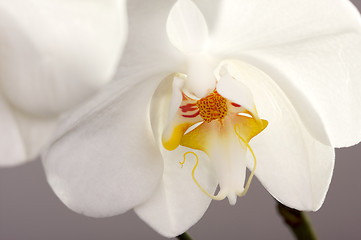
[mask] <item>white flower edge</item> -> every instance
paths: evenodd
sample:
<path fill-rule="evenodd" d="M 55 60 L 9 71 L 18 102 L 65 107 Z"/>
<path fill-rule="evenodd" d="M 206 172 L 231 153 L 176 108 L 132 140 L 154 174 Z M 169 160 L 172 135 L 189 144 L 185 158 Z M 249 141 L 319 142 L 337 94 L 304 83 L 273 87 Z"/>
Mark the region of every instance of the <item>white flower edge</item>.
<path fill-rule="evenodd" d="M 266 133 L 259 136 L 259 142 L 256 137 L 251 146 L 255 149 L 261 149 L 264 142 L 266 144 L 267 151 L 259 151 L 256 155 L 264 167 L 259 167 L 256 173 L 258 177 L 269 191 L 279 200 L 287 205 L 303 210 L 317 210 L 323 202 L 331 178 L 334 161 L 333 148 L 327 144 L 321 142 L 316 136 L 310 135 L 309 128 L 300 113 L 302 113 L 291 100 L 289 95 L 285 89 L 274 83 L 278 79 L 273 79 L 273 74 L 268 72 L 267 68 L 258 67 L 257 72 L 253 66 L 250 71 L 254 77 L 258 77 L 258 83 L 265 82 L 269 89 L 260 87 L 255 93 L 255 101 L 260 103 L 265 102 L 266 109 L 262 109 L 264 114 L 261 113 L 261 109 L 257 106 L 261 117 L 268 117 L 275 127 L 269 131 L 273 134 Z M 343 28 L 354 29 L 358 27 L 353 23 L 356 15 L 354 9 L 350 7 L 349 3 L 338 1 L 333 4 L 326 12 L 317 10 L 322 10 L 327 1 L 319 1 L 316 6 L 310 1 L 303 2 L 293 1 L 288 2 L 277 2 L 284 7 L 286 6 L 285 12 L 289 11 L 291 17 L 296 10 L 297 19 L 304 19 L 299 16 L 306 16 L 314 20 L 316 24 L 308 25 L 301 21 L 298 24 L 305 24 L 305 28 L 290 33 L 287 38 L 287 46 L 296 41 L 299 36 L 317 38 L 317 33 L 326 26 L 327 31 L 335 27 L 334 32 L 337 36 Z M 162 205 L 163 198 L 162 185 L 167 186 L 167 182 L 162 182 L 155 194 L 148 196 L 150 200 L 146 200 L 136 211 L 140 217 L 157 231 L 166 236 L 174 236 L 188 228 L 198 220 L 186 217 L 181 219 L 176 218 L 176 213 L 182 210 L 178 208 L 179 204 L 169 205 Z M 123 64 L 119 68 L 125 71 L 119 75 L 126 86 L 120 94 L 125 94 L 128 88 L 134 86 L 145 79 L 150 79 L 142 74 L 133 79 L 134 70 L 140 68 L 133 68 L 128 66 L 140 66 L 136 64 L 138 60 L 140 64 L 151 77 L 155 75 L 151 73 L 159 72 L 161 63 L 167 62 L 167 68 L 176 62 L 178 55 L 173 55 L 172 51 L 164 54 L 164 49 L 169 50 L 167 43 L 162 51 L 161 49 L 160 56 L 154 53 L 154 49 L 159 50 L 158 45 L 152 50 L 146 51 L 150 45 L 145 44 L 144 51 L 134 51 L 139 42 L 128 46 L 130 51 L 126 52 Z M 166 18 L 164 12 L 168 12 L 165 8 L 169 7 L 169 2 L 156 1 L 151 3 L 160 8 L 154 8 L 154 10 L 163 13 L 159 15 L 155 11 L 150 16 L 158 16 L 152 18 L 144 15 L 142 11 L 136 11 L 142 14 L 134 13 L 132 21 L 139 24 L 146 22 L 147 28 L 143 29 L 139 28 L 135 28 L 132 36 L 141 35 L 148 35 L 152 44 L 159 42 L 162 47 L 166 36 L 166 32 L 156 28 L 148 28 L 155 22 L 154 26 L 158 26 L 159 21 L 165 23 Z M 221 52 L 216 56 L 234 56 L 232 58 L 247 59 L 243 51 L 251 46 L 246 44 L 239 47 L 240 52 L 230 52 L 232 44 L 229 44 L 229 48 L 220 48 Z M 259 38 L 263 41 L 271 40 L 272 45 L 267 45 L 265 49 L 275 44 L 275 46 L 282 43 L 277 41 L 276 36 L 282 36 L 280 27 L 270 38 Z M 326 16 L 332 17 L 333 10 L 338 13 L 333 20 L 336 23 L 342 20 L 342 24 L 326 25 L 319 19 L 326 18 Z M 259 1 L 247 2 L 251 10 L 249 15 L 252 15 L 252 11 L 259 13 L 259 7 L 265 2 Z M 285 22 L 283 16 L 277 19 L 268 17 L 262 19 L 267 28 L 275 22 Z M 195 216 L 200 219 L 208 203 L 203 203 L 202 208 L 200 205 L 197 214 L 190 214 L 185 216 Z M 57 174 L 60 172 L 59 168 L 50 169 L 48 166 L 47 176 L 54 174 L 63 179 L 62 174 Z M 54 151 L 50 159 L 44 159 L 45 163 L 56 161 L 56 158 L 61 158 L 61 154 Z M 70 193 L 65 184 L 61 189 L 58 185 L 53 189 L 58 193 Z M 84 109 L 83 114 L 87 115 L 88 121 L 92 121 L 92 108 Z M 222 10 L 229 9 L 234 1 L 221 1 L 220 5 L 224 4 Z M 280 133 L 284 132 L 279 136 L 282 142 L 273 141 L 275 136 L 274 132 Z M 294 143 L 290 149 L 292 152 L 285 153 L 284 150 L 287 144 Z M 132 5 L 142 4 L 142 1 L 132 1 L 130 9 L 138 9 Z M 226 36 L 214 36 L 214 33 L 210 32 L 210 36 L 215 37 L 214 43 Z M 115 211 L 119 212 L 120 206 L 111 206 L 115 208 L 114 212 L 109 212 L 105 210 L 109 215 L 113 215 Z M 226 18 L 236 20 L 239 15 L 229 14 Z M 290 183 L 298 185 L 302 184 L 301 188 L 291 187 L 286 183 Z M 286 192 L 291 189 L 297 198 L 293 198 Z M 318 121 L 318 125 L 323 123 L 318 116 L 314 116 L 314 121 Z M 95 207 L 91 204 L 83 211 L 90 212 L 94 211 L 89 207 Z M 75 194 L 67 197 L 74 197 L 70 200 L 76 202 L 83 199 L 76 199 Z M 247 83 L 246 85 L 251 88 L 257 87 L 255 83 Z M 66 161 L 62 167 L 73 168 Z M 172 72 L 181 72 L 181 68 L 175 67 Z M 308 9 L 312 7 L 317 9 L 310 12 L 314 14 L 309 15 Z M 96 201 L 92 195 L 87 201 L 91 202 Z M 327 141 L 328 135 L 322 132 L 325 129 L 321 129 L 321 136 L 326 136 Z M 167 114 L 161 113 L 162 119 L 167 119 Z M 82 121 L 79 121 L 76 127 L 81 129 Z M 273 4 L 276 9 L 280 7 L 270 1 L 269 7 Z M 256 48 L 260 48 L 259 42 L 255 42 L 258 44 L 250 47 Z M 252 29 L 244 28 L 251 36 Z M 147 34 L 145 29 L 149 29 L 154 34 Z M 275 159 L 274 164 L 269 159 L 269 155 Z M 149 118 L 155 118 L 160 117 L 150 114 Z M 97 210 L 101 211 L 102 206 L 96 206 Z M 235 42 L 243 42 L 234 37 Z M 118 93 L 113 92 L 112 97 L 117 96 Z M 104 179 L 102 180 L 113 182 L 112 179 Z M 297 4 L 300 4 L 301 8 L 296 8 Z M 71 120 L 76 122 L 77 116 Z M 288 131 L 292 133 L 289 135 L 284 133 Z M 144 8 L 149 8 L 146 2 Z M 66 146 L 61 150 L 66 152 Z M 292 154 L 300 152 L 299 156 Z M 275 183 L 272 183 L 272 178 L 275 178 Z M 255 19 L 260 15 L 254 14 Z M 292 92 L 292 94 L 299 94 L 299 92 Z M 101 102 L 97 104 L 101 109 Z M 102 119 L 95 119 L 101 123 Z M 132 149 L 124 148 L 128 151 L 132 151 Z M 166 207 L 159 210 L 159 206 Z M 288 111 L 279 111 L 284 108 Z M 284 30 L 292 30 L 292 28 L 287 28 Z M 277 186 L 281 182 L 281 188 Z M 196 5 L 201 2 L 195 1 Z M 300 94 L 301 99 L 305 96 Z M 71 129 L 65 130 L 70 133 Z M 172 191 L 171 187 L 166 190 Z M 145 51 L 149 54 L 145 56 Z M 149 89 L 149 91 L 154 91 L 154 89 Z M 155 125 L 151 125 L 153 130 Z M 153 133 L 155 137 L 159 135 Z M 301 171 L 296 171 L 300 167 Z M 78 170 L 74 169 L 72 171 L 76 172 Z M 251 39 L 243 38 L 248 41 Z M 251 62 L 254 66 L 258 65 Z M 136 18 L 145 18 L 140 20 Z M 87 131 L 93 131 L 89 128 Z M 340 12 L 336 11 L 341 8 Z M 160 82 L 159 78 L 156 82 Z M 248 167 L 252 167 L 251 163 Z M 216 52 L 213 47 L 213 52 Z M 170 159 L 163 159 L 166 161 Z"/>
<path fill-rule="evenodd" d="M 0 166 L 15 166 L 34 159 L 47 144 L 56 124 L 58 115 L 68 110 L 87 98 L 103 85 L 111 80 L 126 40 L 127 30 L 125 7 L 125 1 L 121 0 L 108 1 L 103 3 L 89 0 L 80 2 L 64 1 L 15 1 L 0 1 L 0 23 L 2 30 L 0 36 L 0 58 L 5 59 L 0 66 L 0 92 L 3 103 L 7 110 L 0 111 L 1 118 L 7 120 L 2 121 L 2 126 L 8 133 L 1 136 Z M 18 139 L 11 137 L 16 135 Z"/>

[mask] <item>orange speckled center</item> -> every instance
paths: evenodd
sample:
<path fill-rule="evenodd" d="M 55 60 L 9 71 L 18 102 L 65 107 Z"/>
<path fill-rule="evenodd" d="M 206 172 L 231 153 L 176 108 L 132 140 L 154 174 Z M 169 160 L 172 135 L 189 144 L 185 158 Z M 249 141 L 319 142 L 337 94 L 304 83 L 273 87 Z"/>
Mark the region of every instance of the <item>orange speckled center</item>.
<path fill-rule="evenodd" d="M 199 109 L 199 113 L 205 122 L 210 122 L 217 119 L 222 120 L 224 119 L 227 113 L 227 100 L 223 97 L 216 92 L 218 91 L 213 92 L 207 96 L 197 101 L 197 106 Z"/>

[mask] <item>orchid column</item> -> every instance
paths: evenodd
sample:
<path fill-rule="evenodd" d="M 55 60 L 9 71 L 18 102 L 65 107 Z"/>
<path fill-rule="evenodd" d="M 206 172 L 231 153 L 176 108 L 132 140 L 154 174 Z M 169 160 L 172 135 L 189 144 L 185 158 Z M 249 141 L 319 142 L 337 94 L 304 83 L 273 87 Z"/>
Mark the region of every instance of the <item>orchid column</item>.
<path fill-rule="evenodd" d="M 129 37 L 118 71 L 117 80 L 90 101 L 64 119 L 56 141 L 44 156 L 44 164 L 49 182 L 57 195 L 71 209 L 88 216 L 101 217 L 123 213 L 133 208 L 142 219 L 162 235 L 172 238 L 184 232 L 201 218 L 212 199 L 220 200 L 227 197 L 231 204 L 235 204 L 238 196 L 244 196 L 251 181 L 245 182 L 246 167 L 257 177 L 271 194 L 285 205 L 301 210 L 318 210 L 323 203 L 331 178 L 334 162 L 334 148 L 355 144 L 361 140 L 360 82 L 361 70 L 359 59 L 361 55 L 360 15 L 348 1 L 309 0 L 303 1 L 256 0 L 250 1 L 228 0 L 212 2 L 183 0 L 175 1 L 128 1 Z M 218 184 L 221 191 L 215 193 Z"/>

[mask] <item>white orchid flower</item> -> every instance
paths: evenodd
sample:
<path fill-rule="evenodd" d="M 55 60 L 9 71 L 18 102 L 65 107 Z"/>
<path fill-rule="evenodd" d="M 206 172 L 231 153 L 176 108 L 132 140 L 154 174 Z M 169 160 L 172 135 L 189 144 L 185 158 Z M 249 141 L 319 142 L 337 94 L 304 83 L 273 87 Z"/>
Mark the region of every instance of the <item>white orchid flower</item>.
<path fill-rule="evenodd" d="M 258 178 L 269 192 L 282 203 L 300 210 L 317 210 L 322 205 L 330 182 L 334 164 L 334 148 L 354 145 L 361 140 L 361 80 L 361 36 L 360 15 L 350 1 L 338 0 L 286 0 L 253 1 L 234 0 L 212 1 L 168 0 L 140 1 L 128 1 L 129 37 L 115 82 L 64 120 L 55 142 L 44 156 L 44 164 L 49 182 L 57 195 L 67 206 L 77 212 L 94 217 L 104 217 L 123 213 L 133 208 L 139 217 L 164 236 L 173 237 L 185 231 L 201 218 L 213 198 L 220 200 L 227 197 L 232 205 L 246 192 L 250 182 L 245 184 L 246 166 Z M 218 183 L 221 190 L 214 195 Z"/>
<path fill-rule="evenodd" d="M 117 65 L 126 37 L 126 23 L 125 0 L 108 0 L 104 1 L 90 0 L 81 1 L 77 0 L 0 0 L 0 155 L 0 166 L 14 166 L 34 159 L 47 144 L 61 114 L 88 97 L 102 86 L 111 80 Z"/>

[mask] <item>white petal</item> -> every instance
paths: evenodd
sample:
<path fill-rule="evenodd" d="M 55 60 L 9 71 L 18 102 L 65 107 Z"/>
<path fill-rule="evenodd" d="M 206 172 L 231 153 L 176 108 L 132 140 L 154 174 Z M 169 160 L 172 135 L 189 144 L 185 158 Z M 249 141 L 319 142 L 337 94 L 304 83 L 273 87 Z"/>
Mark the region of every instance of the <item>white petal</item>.
<path fill-rule="evenodd" d="M 291 99 L 298 99 L 297 103 L 301 104 L 299 108 L 296 108 L 298 113 L 302 119 L 303 123 L 311 135 L 318 140 L 327 145 L 330 145 L 330 140 L 325 128 L 324 123 L 321 119 L 319 115 L 314 108 L 313 104 L 306 98 L 302 95 L 300 93 L 297 89 L 292 90 L 293 96 L 287 96 Z M 220 64 L 220 68 L 222 65 L 227 66 L 227 71 L 228 69 L 230 75 L 239 80 L 246 81 L 250 81 L 254 75 L 250 75 L 249 69 L 253 69 L 253 71 L 257 71 L 252 67 L 248 64 L 238 61 L 229 60 L 225 60 Z M 252 59 L 248 58 L 248 62 L 252 62 Z M 235 93 L 227 97 L 232 98 Z"/>
<path fill-rule="evenodd" d="M 0 38 L 0 57 L 2 61 L 0 68 L 0 85 L 9 100 L 20 109 L 39 115 L 57 114 L 69 108 L 91 94 L 98 88 L 111 79 L 120 56 L 126 37 L 126 24 L 125 1 L 121 0 L 101 1 L 93 1 L 33 0 L 28 1 L 14 0 L 14 1 L 0 1 L 0 25 L 1 29 Z"/>
<path fill-rule="evenodd" d="M 252 113 L 253 115 L 258 117 L 258 116 L 251 91 L 246 86 L 229 75 L 228 75 L 221 77 L 220 80 L 217 85 L 217 92 L 224 97 L 231 101 L 241 105 L 242 106 Z"/>
<path fill-rule="evenodd" d="M 179 50 L 184 54 L 188 55 L 189 54 L 198 53 L 202 52 L 206 50 L 208 39 L 208 27 L 203 15 L 197 6 L 190 0 L 178 0 L 171 10 L 168 17 L 167 22 L 167 32 L 170 42 Z"/>
<path fill-rule="evenodd" d="M 193 155 L 188 155 L 182 169 L 179 162 L 183 162 L 183 155 L 187 149 L 181 146 L 177 149 L 170 152 L 166 150 L 163 151 L 164 165 L 163 181 L 153 196 L 145 203 L 135 208 L 137 215 L 159 233 L 167 237 L 174 237 L 181 234 L 186 231 L 201 218 L 212 200 L 199 189 L 193 180 L 191 173 L 196 161 Z M 197 180 L 209 193 L 214 193 L 217 183 L 214 177 L 214 172 L 211 166 L 208 158 L 203 152 L 195 151 L 199 158 L 199 164 L 196 169 L 195 176 Z"/>
<path fill-rule="evenodd" d="M 132 0 L 127 3 L 127 7 L 129 18 L 129 34 L 127 43 L 118 70 L 118 76 L 123 78 L 124 76 L 144 74 L 144 76 L 149 76 L 159 72 L 166 72 L 170 74 L 177 72 L 188 74 L 188 68 L 186 59 L 171 43 L 167 35 L 166 28 L 167 19 L 171 9 L 176 1 L 174 0 L 154 0 L 150 1 L 136 0 Z M 201 0 L 196 2 L 207 20 L 213 28 L 218 9 L 218 0 Z M 214 86 L 214 79 L 205 77 L 204 79 L 208 89 L 213 84 Z M 137 82 L 128 81 L 129 86 Z M 205 94 L 201 89 L 199 95 Z M 209 72 L 207 71 L 204 75 L 209 76 Z M 207 69 L 208 65 L 203 67 Z"/>
<path fill-rule="evenodd" d="M 23 161 L 34 160 L 49 143 L 51 138 L 54 133 L 56 126 L 58 122 L 58 117 L 42 117 L 34 116 L 27 114 L 13 108 L 14 117 L 18 126 L 19 132 L 21 133 L 22 141 L 26 150 L 26 159 L 17 159 Z"/>
<path fill-rule="evenodd" d="M 162 142 L 161 140 L 163 132 L 168 122 L 173 116 L 173 111 L 176 112 L 180 103 L 179 102 L 183 98 L 179 98 L 181 94 L 179 88 L 181 84 L 181 79 L 174 80 L 173 76 L 169 76 L 162 81 L 158 86 L 153 95 L 150 104 L 150 110 L 149 108 L 150 116 L 150 120 L 153 133 L 155 139 L 157 144 L 161 147 Z M 176 109 L 173 110 L 174 106 Z"/>
<path fill-rule="evenodd" d="M 186 149 L 180 145 L 176 150 L 170 151 L 165 150 L 161 140 L 163 132 L 168 123 L 169 117 L 175 115 L 169 112 L 173 109 L 170 105 L 178 109 L 180 104 L 177 98 L 178 93 L 181 94 L 177 80 L 174 83 L 172 78 L 167 78 L 158 87 L 153 96 L 151 103 L 150 112 L 151 124 L 154 136 L 159 147 L 162 151 L 162 156 L 164 160 L 164 166 L 163 181 L 150 199 L 145 203 L 135 208 L 136 213 L 147 223 L 158 232 L 163 235 L 169 237 L 173 237 L 182 233 L 187 230 L 200 219 L 208 207 L 211 199 L 204 194 L 196 185 L 192 178 L 191 173 L 195 163 L 195 159 L 191 155 L 188 156 L 183 168 L 179 162 L 183 162 L 183 155 Z M 210 165 L 208 157 L 202 152 L 194 151 L 198 154 L 200 161 L 195 174 L 197 180 L 211 193 L 213 193 L 217 184 L 213 177 L 214 173 Z"/>
<path fill-rule="evenodd" d="M 183 136 L 187 130 L 195 124 L 203 121 L 203 120 L 199 113 L 199 110 L 196 104 L 196 100 L 190 98 L 185 95 L 182 91 L 182 89 L 177 89 L 173 88 L 172 96 L 172 100 L 174 103 L 174 99 L 177 95 L 181 95 L 182 101 L 177 105 L 170 104 L 169 109 L 169 115 L 173 118 L 169 118 L 165 128 L 162 132 L 162 147 L 170 151 L 171 151 L 177 148 L 181 142 Z M 172 84 L 174 85 L 175 80 Z"/>
<path fill-rule="evenodd" d="M 124 88 L 121 80 L 115 82 L 106 88 L 101 94 L 66 118 L 63 123 L 58 134 L 58 139 L 44 156 L 44 163 L 48 181 L 57 195 L 69 208 L 86 215 L 98 217 L 109 216 L 122 213 L 147 200 L 160 182 L 163 169 L 163 161 L 150 127 L 149 114 L 149 108 L 150 100 L 159 82 L 164 76 L 158 76 L 148 79 L 130 88 Z"/>
<path fill-rule="evenodd" d="M 211 34 L 212 44 L 212 52 L 218 56 L 235 57 L 248 61 L 267 72 L 281 87 L 291 100 L 312 135 L 322 142 L 327 143 L 325 138 L 316 134 L 319 124 L 314 122 L 314 118 L 308 119 L 309 116 L 319 112 L 320 121 L 324 123 L 332 144 L 338 147 L 353 145 L 361 140 L 360 112 L 355 107 L 359 106 L 360 98 L 354 94 L 360 91 L 360 86 L 353 78 L 359 76 L 360 40 L 359 34 L 361 24 L 360 15 L 355 7 L 348 1 L 338 0 L 334 1 L 322 0 L 315 2 L 311 0 L 299 1 L 295 0 L 285 1 L 273 0 L 265 2 L 260 0 L 246 1 L 231 0 L 222 2 L 218 16 L 217 24 Z M 258 61 L 245 56 L 246 52 L 253 55 Z M 341 101 L 334 95 L 341 96 Z M 341 121 L 343 126 L 339 128 Z"/>
<path fill-rule="evenodd" d="M 242 73 L 243 77 L 238 79 L 246 85 L 251 91 L 254 97 L 260 118 L 265 119 L 269 122 L 267 128 L 253 139 L 250 144 L 254 151 L 258 162 L 256 171 L 256 175 L 271 194 L 280 201 L 288 206 L 302 210 L 316 210 L 322 205 L 331 179 L 334 163 L 334 153 L 333 148 L 318 141 L 310 135 L 300 118 L 296 110 L 287 97 L 271 78 L 259 70 L 245 63 L 237 62 L 243 69 Z M 252 168 L 254 164 L 249 164 L 248 167 Z M 247 163 L 252 163 L 251 159 Z"/>
<path fill-rule="evenodd" d="M 253 60 L 249 60 L 268 73 L 279 85 L 289 97 L 304 121 L 310 120 L 309 114 L 304 107 L 304 99 L 307 98 L 322 119 L 333 146 L 338 147 L 350 146 L 361 141 L 361 81 L 360 83 L 361 69 L 361 34 L 349 33 L 340 35 L 328 36 L 320 38 L 263 50 L 257 51 L 251 53 Z M 309 122 L 309 126 L 314 123 Z"/>
<path fill-rule="evenodd" d="M 171 74 L 175 72 L 184 72 L 184 58 L 177 49 L 172 46 L 167 36 L 166 29 L 166 23 L 169 12 L 175 1 L 169 0 L 157 0 L 149 1 L 137 0 L 127 1 L 127 8 L 129 19 L 129 33 L 127 42 L 118 70 L 118 77 L 122 78 L 128 85 L 136 84 L 132 78 L 127 77 L 131 75 L 145 74 L 142 76 L 151 76 L 159 72 L 167 72 Z"/>
<path fill-rule="evenodd" d="M 219 180 L 220 192 L 226 194 L 231 205 L 235 205 L 237 198 L 237 194 L 242 192 L 244 189 L 244 184 L 246 173 L 246 158 L 247 148 L 240 144 L 231 121 L 227 117 L 224 120 L 224 125 L 221 130 L 218 121 L 213 121 L 207 124 L 211 125 L 208 138 L 209 146 L 207 146 L 208 154 L 216 171 L 218 182 Z"/>
<path fill-rule="evenodd" d="M 197 6 L 200 10 L 206 21 L 209 32 L 211 32 L 215 26 L 218 20 L 218 16 L 220 7 L 222 5 L 222 1 L 218 0 L 193 0 L 193 1 Z"/>
<path fill-rule="evenodd" d="M 24 113 L 10 106 L 4 101 L 0 101 L 1 134 L 0 147 L 0 166 L 13 166 L 21 164 L 31 160 L 35 160 L 40 153 L 47 145 L 55 129 L 57 121 L 57 117 L 39 117 Z"/>
<path fill-rule="evenodd" d="M 182 94 L 182 90 L 184 85 L 184 79 L 177 76 L 175 76 L 173 80 L 172 87 L 172 96 L 170 101 L 169 108 L 168 121 L 171 121 L 172 117 L 173 118 L 181 104 L 183 98 Z M 162 94 L 167 94 L 164 92 L 162 92 Z"/>
<path fill-rule="evenodd" d="M 316 37 L 358 29 L 360 24 L 359 14 L 357 10 L 349 1 L 339 0 L 332 1 L 326 0 L 302 0 L 304 1 L 292 0 L 285 1 L 279 0 L 271 0 L 267 1 L 259 0 L 254 0 L 250 1 L 244 0 L 222 0 L 220 4 L 216 24 L 213 31 L 210 34 L 212 51 L 227 57 L 236 56 L 245 50 L 254 49 L 262 49 L 266 47 L 280 45 L 287 43 L 294 42 Z"/>
<path fill-rule="evenodd" d="M 19 163 L 24 159 L 26 154 L 25 151 L 22 140 L 21 135 L 17 126 L 11 109 L 4 100 L 0 94 L 0 123 L 1 121 L 0 128 L 0 166 L 11 166 Z"/>
<path fill-rule="evenodd" d="M 213 69 L 208 58 L 204 53 L 207 49 L 208 43 L 208 29 L 207 24 L 203 15 L 199 8 L 190 0 L 178 0 L 171 10 L 168 17 L 167 24 L 167 33 L 170 41 L 179 51 L 187 56 L 187 69 L 185 73 L 189 76 L 186 82 L 186 88 L 198 97 L 201 98 L 213 91 L 216 83 L 213 74 Z"/>

